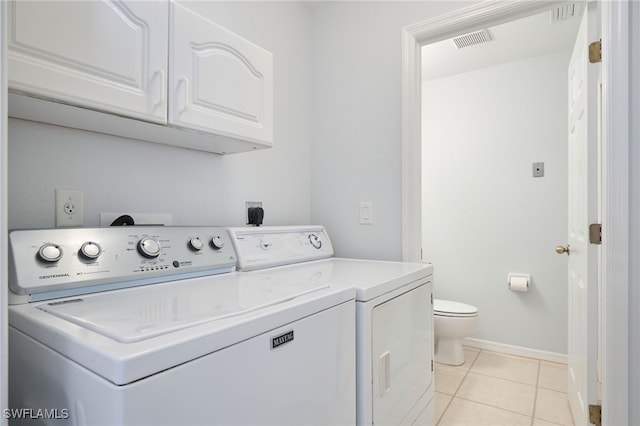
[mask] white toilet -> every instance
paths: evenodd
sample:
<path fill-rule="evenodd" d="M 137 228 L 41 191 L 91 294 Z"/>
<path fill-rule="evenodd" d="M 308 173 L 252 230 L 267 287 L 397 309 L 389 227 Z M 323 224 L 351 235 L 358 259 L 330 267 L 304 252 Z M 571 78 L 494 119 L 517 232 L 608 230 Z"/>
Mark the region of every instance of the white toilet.
<path fill-rule="evenodd" d="M 434 324 L 435 346 L 435 361 L 441 363 L 451 365 L 462 365 L 465 361 L 462 344 L 464 338 L 472 335 L 476 331 L 478 320 L 478 309 L 474 306 L 458 302 L 438 299 L 434 299 Z"/>

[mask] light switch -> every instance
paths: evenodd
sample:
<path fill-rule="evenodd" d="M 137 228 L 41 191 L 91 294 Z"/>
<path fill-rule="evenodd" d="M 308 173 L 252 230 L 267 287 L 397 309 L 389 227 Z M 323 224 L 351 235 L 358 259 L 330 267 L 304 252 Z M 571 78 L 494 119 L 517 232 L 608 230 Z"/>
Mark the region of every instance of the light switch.
<path fill-rule="evenodd" d="M 360 224 L 366 225 L 367 224 L 373 224 L 372 207 L 372 202 L 368 201 L 364 202 L 360 202 Z"/>

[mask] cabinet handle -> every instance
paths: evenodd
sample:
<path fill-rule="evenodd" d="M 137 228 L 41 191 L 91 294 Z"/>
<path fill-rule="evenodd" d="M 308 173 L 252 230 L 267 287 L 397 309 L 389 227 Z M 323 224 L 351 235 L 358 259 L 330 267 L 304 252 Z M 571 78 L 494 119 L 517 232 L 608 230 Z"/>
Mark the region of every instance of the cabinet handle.
<path fill-rule="evenodd" d="M 154 110 L 161 106 L 165 103 L 166 97 L 166 88 L 165 75 L 164 70 L 160 69 L 154 72 L 153 79 L 154 81 L 159 79 L 160 89 L 160 97 L 159 101 L 154 104 L 153 107 Z"/>
<path fill-rule="evenodd" d="M 379 393 L 382 398 L 389 390 L 391 386 L 390 355 L 390 351 L 385 351 L 379 358 Z"/>
<path fill-rule="evenodd" d="M 184 84 L 184 96 L 178 96 L 178 99 L 184 99 L 184 104 L 178 108 L 178 113 L 179 115 L 186 111 L 190 103 L 189 100 L 189 81 L 187 77 L 183 77 L 179 79 L 177 87 L 177 92 L 180 93 L 182 87 Z"/>

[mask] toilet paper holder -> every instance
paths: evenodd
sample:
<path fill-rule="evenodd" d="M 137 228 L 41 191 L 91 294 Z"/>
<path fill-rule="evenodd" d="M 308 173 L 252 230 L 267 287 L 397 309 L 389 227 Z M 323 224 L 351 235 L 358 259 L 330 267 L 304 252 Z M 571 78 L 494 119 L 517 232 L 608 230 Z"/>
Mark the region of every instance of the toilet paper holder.
<path fill-rule="evenodd" d="M 528 291 L 531 284 L 531 274 L 513 273 L 509 273 L 507 283 L 509 289 L 513 291 L 526 292 Z"/>

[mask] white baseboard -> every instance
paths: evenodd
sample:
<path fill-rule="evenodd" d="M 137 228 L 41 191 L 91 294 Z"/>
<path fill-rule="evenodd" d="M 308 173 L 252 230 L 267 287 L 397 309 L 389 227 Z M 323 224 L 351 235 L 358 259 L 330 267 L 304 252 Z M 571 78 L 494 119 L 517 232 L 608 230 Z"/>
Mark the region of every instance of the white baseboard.
<path fill-rule="evenodd" d="M 567 355 L 563 354 L 545 351 L 529 348 L 488 341 L 471 338 L 466 338 L 463 343 L 466 346 L 481 349 L 488 350 L 526 357 L 534 358 L 557 363 L 567 364 Z"/>

